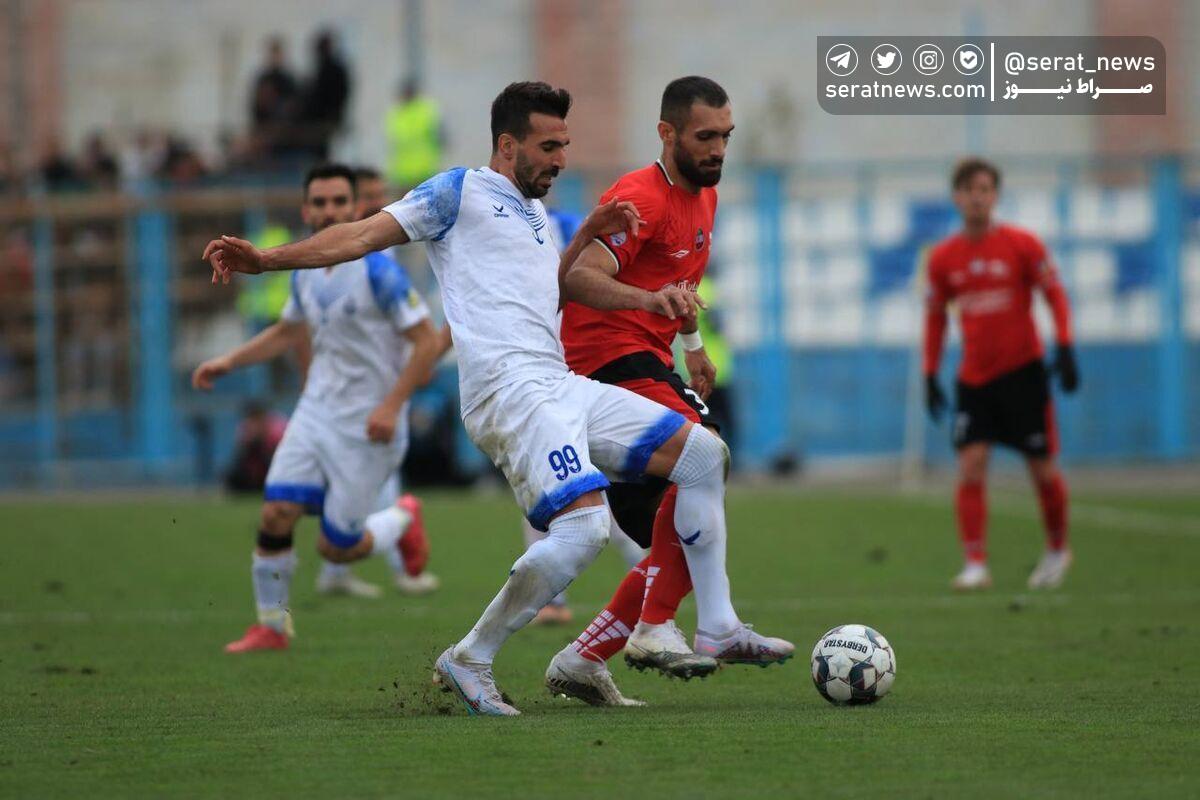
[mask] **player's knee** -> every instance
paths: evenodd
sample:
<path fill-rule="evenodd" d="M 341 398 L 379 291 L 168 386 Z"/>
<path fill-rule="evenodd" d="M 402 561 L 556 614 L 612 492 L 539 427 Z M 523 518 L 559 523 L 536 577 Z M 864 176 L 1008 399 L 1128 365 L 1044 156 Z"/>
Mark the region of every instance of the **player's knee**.
<path fill-rule="evenodd" d="M 334 563 L 347 563 L 361 559 L 370 553 L 373 543 L 371 536 L 354 526 L 341 527 L 333 523 L 326 517 L 322 517 L 320 526 L 321 534 L 317 543 L 317 550 L 321 556 Z"/>
<path fill-rule="evenodd" d="M 723 482 L 727 477 L 730 463 L 730 452 L 728 447 L 720 437 L 700 425 L 693 425 L 689 433 L 688 438 L 672 472 L 671 480 L 681 486 L 692 485 L 711 480 L 719 480 Z"/>
<path fill-rule="evenodd" d="M 287 537 L 291 535 L 294 527 L 302 513 L 302 509 L 296 504 L 278 501 L 268 501 L 263 504 L 260 517 L 260 529 L 269 536 L 280 537 Z"/>
<path fill-rule="evenodd" d="M 611 528 L 611 513 L 607 505 L 595 505 L 575 509 L 559 516 L 551 523 L 549 537 L 560 541 L 596 549 L 602 549 L 608 542 Z"/>
<path fill-rule="evenodd" d="M 959 467 L 960 479 L 966 482 L 982 482 L 986 477 L 988 462 L 988 453 L 986 449 L 975 447 L 968 447 L 959 452 Z"/>
<path fill-rule="evenodd" d="M 337 564 L 348 563 L 358 560 L 359 556 L 355 552 L 356 547 L 339 547 L 330 542 L 325 536 L 318 537 L 317 550 L 323 559 Z"/>

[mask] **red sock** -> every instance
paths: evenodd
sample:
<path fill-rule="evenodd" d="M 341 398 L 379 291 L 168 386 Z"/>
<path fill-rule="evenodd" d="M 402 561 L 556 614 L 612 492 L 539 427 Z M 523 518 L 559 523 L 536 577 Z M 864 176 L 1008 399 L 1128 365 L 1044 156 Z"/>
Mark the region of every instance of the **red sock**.
<path fill-rule="evenodd" d="M 673 619 L 682 600 L 692 589 L 690 575 L 682 546 L 677 537 L 674 521 L 677 488 L 672 485 L 664 496 L 657 513 L 653 529 L 651 550 L 648 560 L 645 599 L 641 609 L 641 619 L 648 624 L 660 624 Z"/>
<path fill-rule="evenodd" d="M 1052 550 L 1058 551 L 1065 547 L 1067 539 L 1067 519 L 1068 497 L 1067 487 L 1062 475 L 1056 473 L 1051 480 L 1038 484 L 1037 489 L 1046 534 L 1047 546 Z"/>
<path fill-rule="evenodd" d="M 638 620 L 646 587 L 646 572 L 649 559 L 648 557 L 629 571 L 606 606 L 585 629 L 572 645 L 584 658 L 603 663 L 622 649 Z"/>
<path fill-rule="evenodd" d="M 960 538 L 966 559 L 972 562 L 986 562 L 986 499 L 983 482 L 963 482 L 959 484 L 956 495 L 956 511 Z"/>

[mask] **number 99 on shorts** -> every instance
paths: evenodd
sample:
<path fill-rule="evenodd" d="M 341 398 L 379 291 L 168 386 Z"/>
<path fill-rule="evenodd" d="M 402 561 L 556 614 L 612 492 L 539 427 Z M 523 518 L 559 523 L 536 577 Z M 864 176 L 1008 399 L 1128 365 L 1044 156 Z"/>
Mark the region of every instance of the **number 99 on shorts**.
<path fill-rule="evenodd" d="M 555 472 L 556 479 L 560 481 L 566 480 L 569 474 L 580 473 L 582 466 L 577 452 L 572 445 L 566 445 L 559 450 L 550 451 L 548 458 L 549 465 Z"/>

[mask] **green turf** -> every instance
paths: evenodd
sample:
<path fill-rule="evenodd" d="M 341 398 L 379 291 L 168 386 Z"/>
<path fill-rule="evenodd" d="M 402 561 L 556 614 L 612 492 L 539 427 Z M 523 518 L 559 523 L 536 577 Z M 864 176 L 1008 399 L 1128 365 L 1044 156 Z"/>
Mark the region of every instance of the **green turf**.
<path fill-rule="evenodd" d="M 305 524 L 293 605 L 300 635 L 288 653 L 228 657 L 219 648 L 250 622 L 249 553 L 256 506 L 221 502 L 68 503 L 23 502 L 0 507 L 0 796 L 186 796 L 325 797 L 401 796 L 640 797 L 998 797 L 1195 796 L 1200 790 L 1199 636 L 1200 498 L 1088 495 L 1073 534 L 1079 561 L 1067 587 L 1057 594 L 1030 596 L 1022 585 L 1040 547 L 1034 507 L 1018 492 L 996 500 L 992 536 L 994 592 L 956 597 L 944 589 L 958 562 L 946 496 L 906 497 L 845 491 L 736 491 L 730 496 L 732 582 L 738 607 L 761 630 L 797 640 L 801 657 L 779 669 L 730 668 L 705 682 L 675 683 L 613 665 L 622 690 L 651 704 L 645 709 L 597 710 L 547 696 L 540 682 L 546 660 L 575 630 L 529 629 L 514 637 L 496 662 L 499 681 L 525 714 L 516 720 L 473 719 L 428 686 L 432 658 L 465 631 L 502 581 L 520 543 L 517 515 L 507 496 L 434 495 L 426 504 L 443 591 L 423 599 L 325 600 L 313 595 L 312 523 Z M 837 709 L 820 700 L 808 677 L 807 653 L 817 636 L 834 624 L 866 622 L 890 637 L 899 658 L 894 693 L 874 707 Z M 573 588 L 574 606 L 584 614 L 604 601 L 622 572 L 616 554 L 609 551 Z M 370 562 L 361 574 L 382 580 L 383 565 Z M 694 617 L 689 600 L 681 619 L 688 629 Z"/>

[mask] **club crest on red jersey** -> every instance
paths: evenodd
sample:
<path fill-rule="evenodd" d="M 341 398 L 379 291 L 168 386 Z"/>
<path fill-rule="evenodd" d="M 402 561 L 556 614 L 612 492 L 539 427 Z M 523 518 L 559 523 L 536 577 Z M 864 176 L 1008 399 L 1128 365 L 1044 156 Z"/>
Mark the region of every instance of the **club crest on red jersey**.
<path fill-rule="evenodd" d="M 613 247 L 619 247 L 627 241 L 627 236 L 625 232 L 621 231 L 613 234 L 608 238 Z"/>
<path fill-rule="evenodd" d="M 702 250 L 705 243 L 705 236 L 702 228 L 698 228 L 696 234 L 694 247 L 696 251 Z"/>

